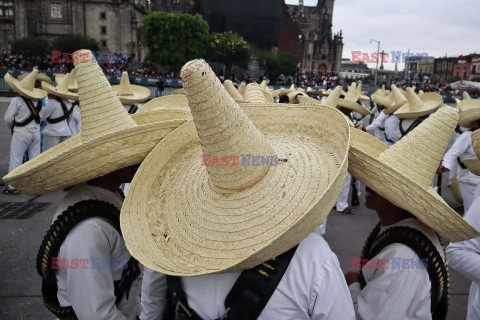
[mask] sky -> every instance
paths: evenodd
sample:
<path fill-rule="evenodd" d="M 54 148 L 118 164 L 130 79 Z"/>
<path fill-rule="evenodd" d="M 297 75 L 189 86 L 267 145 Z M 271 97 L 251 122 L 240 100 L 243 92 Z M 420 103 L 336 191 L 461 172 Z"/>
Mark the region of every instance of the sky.
<path fill-rule="evenodd" d="M 446 0 L 335 0 L 332 32 L 336 33 L 342 29 L 344 39 L 343 58 L 352 58 L 352 51 L 359 51 L 371 54 L 377 52 L 377 43 L 370 43 L 371 38 L 380 41 L 380 51 L 384 50 L 390 54 L 389 63 L 384 64 L 385 68 L 393 70 L 395 66 L 392 62 L 391 51 L 407 53 L 410 48 L 410 53 L 427 53 L 432 57 L 455 56 L 477 52 L 480 53 L 480 0 L 458 0 L 454 1 Z M 313 6 L 317 5 L 317 0 L 304 0 L 304 6 Z M 298 4 L 298 0 L 286 0 L 286 4 Z M 404 64 L 399 64 L 398 69 L 403 70 Z M 375 63 L 368 66 L 375 67 Z"/>

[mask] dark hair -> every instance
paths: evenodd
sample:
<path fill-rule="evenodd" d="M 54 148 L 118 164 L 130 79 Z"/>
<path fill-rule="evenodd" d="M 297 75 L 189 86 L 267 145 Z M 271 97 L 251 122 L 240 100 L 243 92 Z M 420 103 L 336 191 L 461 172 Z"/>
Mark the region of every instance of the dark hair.
<path fill-rule="evenodd" d="M 282 95 L 281 97 L 280 95 L 279 102 L 280 103 L 289 103 L 289 99 L 287 95 Z"/>

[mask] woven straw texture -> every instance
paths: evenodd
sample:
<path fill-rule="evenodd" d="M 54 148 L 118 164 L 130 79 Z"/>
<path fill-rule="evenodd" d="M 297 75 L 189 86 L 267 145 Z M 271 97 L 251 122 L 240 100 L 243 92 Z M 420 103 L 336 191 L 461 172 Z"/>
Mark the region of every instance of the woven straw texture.
<path fill-rule="evenodd" d="M 122 71 L 121 81 L 119 85 L 112 86 L 112 88 L 117 94 L 122 104 L 133 104 L 143 102 L 149 99 L 150 95 L 150 89 L 137 85 L 131 85 L 129 79 L 128 74 L 125 70 L 123 73 Z"/>
<path fill-rule="evenodd" d="M 382 105 L 386 108 L 383 112 L 388 115 L 398 110 L 401 106 L 405 104 L 408 100 L 393 83 L 392 87 L 391 85 L 392 89 L 388 96 L 378 95 L 375 96 L 375 99 L 378 104 Z"/>
<path fill-rule="evenodd" d="M 396 111 L 394 113 L 398 118 L 403 119 L 411 119 L 421 117 L 432 113 L 440 107 L 443 103 L 441 95 L 437 93 L 432 92 L 426 93 L 421 96 L 419 96 L 415 93 L 413 88 L 406 88 L 406 96 L 408 101 L 404 104 Z"/>
<path fill-rule="evenodd" d="M 339 99 L 338 104 L 339 107 L 343 107 L 363 115 L 367 115 L 371 113 L 370 110 L 367 109 L 361 105 L 356 102 L 359 98 L 359 96 L 356 88 L 356 84 L 354 81 L 349 88 L 344 98 L 343 99 Z"/>
<path fill-rule="evenodd" d="M 465 127 L 469 128 L 474 127 L 478 127 L 478 123 L 476 121 L 480 120 L 480 99 L 463 99 L 458 105 L 459 111 L 460 109 L 460 114 L 459 125 Z"/>
<path fill-rule="evenodd" d="M 206 63 L 200 59 L 183 66 L 182 75 L 194 120 L 184 124 L 164 139 L 143 162 L 133 181 L 122 210 L 121 227 L 129 251 L 147 267 L 166 274 L 188 276 L 237 271 L 252 267 L 289 249 L 302 240 L 324 221 L 344 186 L 346 176 L 349 129 L 341 113 L 331 108 L 271 105 L 238 107 Z M 245 166 L 207 167 L 201 165 L 202 154 L 239 156 L 241 162 L 241 153 L 255 155 L 275 155 L 288 161 L 279 161 L 277 166 Z"/>
<path fill-rule="evenodd" d="M 251 83 L 246 86 L 244 101 L 248 103 L 259 104 L 266 104 L 267 102 L 264 92 L 260 85 L 256 83 Z"/>
<path fill-rule="evenodd" d="M 374 137 L 359 130 L 352 129 L 352 143 L 349 155 L 349 170 L 355 178 L 363 182 L 379 194 L 397 206 L 407 210 L 448 240 L 455 242 L 466 240 L 480 236 L 479 232 L 454 211 L 430 186 L 432 180 L 455 128 L 458 118 L 458 113 L 454 108 L 445 107 L 440 109 L 390 148 Z"/>
<path fill-rule="evenodd" d="M 78 90 L 78 86 L 76 80 L 76 70 L 75 68 L 69 73 L 70 77 L 68 85 L 68 90 L 70 91 L 77 92 Z M 57 74 L 55 77 L 55 82 L 58 83 L 65 77 L 65 74 Z"/>
<path fill-rule="evenodd" d="M 185 109 L 171 108 L 165 107 L 165 108 L 147 112 L 137 113 L 130 115 L 137 125 L 143 125 L 170 120 L 181 120 L 185 121 L 193 119 L 189 109 Z"/>
<path fill-rule="evenodd" d="M 243 98 L 244 98 L 246 89 L 246 84 L 247 83 L 243 82 L 239 85 L 238 90 L 238 91 L 242 97 Z"/>
<path fill-rule="evenodd" d="M 478 159 L 479 158 L 480 160 L 480 129 L 476 129 L 472 134 L 472 143 L 474 151 Z"/>
<path fill-rule="evenodd" d="M 80 62 L 76 64 L 81 108 L 82 126 L 81 133 L 50 149 L 10 172 L 4 179 L 21 191 L 33 195 L 40 195 L 59 190 L 72 185 L 105 175 L 121 168 L 140 163 L 157 144 L 164 137 L 186 121 L 184 120 L 175 120 L 139 126 L 125 110 L 97 63 L 91 63 L 92 56 L 89 50 L 80 50 L 87 53 L 89 57 L 88 62 Z"/>
<path fill-rule="evenodd" d="M 63 99 L 69 99 L 73 100 L 78 101 L 79 95 L 76 93 L 69 91 L 68 87 L 69 87 L 70 78 L 70 74 L 68 74 L 59 80 L 57 87 L 55 87 L 51 85 L 46 82 L 42 82 L 42 89 L 46 90 L 47 92 Z"/>
<path fill-rule="evenodd" d="M 464 159 L 463 162 L 465 165 L 473 174 L 478 175 L 480 176 L 480 160 L 477 158 L 471 158 L 469 159 Z M 458 184 L 458 181 L 457 182 Z"/>
<path fill-rule="evenodd" d="M 225 79 L 224 84 L 226 90 L 234 100 L 238 102 L 243 100 L 243 98 L 242 96 L 234 86 L 232 81 L 230 80 L 226 80 Z"/>
<path fill-rule="evenodd" d="M 5 74 L 4 79 L 5 81 L 12 89 L 14 91 L 20 95 L 27 98 L 37 100 L 42 100 L 48 93 L 44 90 L 33 87 L 35 86 L 36 77 L 38 76 L 38 70 L 34 68 L 32 72 L 23 77 L 21 81 L 17 80 L 8 73 Z"/>
<path fill-rule="evenodd" d="M 185 89 L 184 88 L 180 88 L 180 89 L 175 90 L 169 93 L 169 95 L 185 95 L 186 93 Z"/>
<path fill-rule="evenodd" d="M 160 97 L 153 99 L 145 104 L 139 109 L 138 113 L 148 112 L 168 108 L 184 109 L 185 110 L 190 111 L 188 104 L 188 101 L 185 95 L 181 95 L 171 95 Z"/>
<path fill-rule="evenodd" d="M 48 76 L 44 74 L 38 73 L 36 73 L 35 79 L 39 81 L 43 81 L 47 82 L 51 84 L 52 83 L 52 79 Z M 18 76 L 17 80 L 21 81 L 22 80 L 30 74 L 31 73 L 23 73 Z M 36 70 L 35 68 L 34 70 Z"/>

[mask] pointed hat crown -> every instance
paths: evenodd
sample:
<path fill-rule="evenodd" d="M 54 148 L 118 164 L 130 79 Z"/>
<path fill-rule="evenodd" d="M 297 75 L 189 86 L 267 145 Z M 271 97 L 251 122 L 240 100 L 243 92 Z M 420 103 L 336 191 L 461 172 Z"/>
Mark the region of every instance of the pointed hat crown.
<path fill-rule="evenodd" d="M 33 69 L 31 73 L 26 76 L 25 78 L 20 81 L 21 86 L 26 90 L 31 91 L 33 91 L 36 79 L 38 73 L 38 69 Z"/>
<path fill-rule="evenodd" d="M 342 93 L 342 89 L 341 86 L 337 86 L 330 94 L 328 97 L 322 104 L 327 106 L 329 107 L 336 108 L 338 104 L 339 98 Z"/>
<path fill-rule="evenodd" d="M 121 80 L 118 91 L 118 95 L 123 96 L 133 96 L 133 92 L 131 88 L 129 79 L 128 75 L 129 74 L 125 71 L 122 72 Z"/>
<path fill-rule="evenodd" d="M 255 83 L 251 83 L 246 86 L 245 96 L 244 100 L 248 103 L 261 104 L 266 104 L 267 102 L 266 98 L 265 97 L 264 92 L 259 84 Z"/>

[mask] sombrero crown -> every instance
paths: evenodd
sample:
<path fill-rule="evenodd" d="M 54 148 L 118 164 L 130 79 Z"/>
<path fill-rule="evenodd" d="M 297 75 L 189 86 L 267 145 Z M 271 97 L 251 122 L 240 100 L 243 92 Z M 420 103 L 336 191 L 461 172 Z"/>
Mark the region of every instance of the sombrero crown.
<path fill-rule="evenodd" d="M 82 122 L 82 132 L 41 154 L 9 173 L 4 179 L 21 191 L 33 195 L 40 195 L 62 189 L 72 185 L 105 175 L 121 168 L 140 163 L 161 139 L 185 121 L 168 121 L 145 125 L 137 125 L 132 118 L 125 110 L 93 56 L 89 50 L 81 50 L 77 52 L 84 55 L 86 59 L 75 64 L 77 71 L 77 80 L 79 88 L 80 110 Z"/>
<path fill-rule="evenodd" d="M 141 165 L 133 181 L 122 210 L 121 225 L 128 250 L 147 267 L 165 274 L 188 276 L 224 272 L 232 272 L 250 268 L 291 248 L 311 233 L 323 222 L 344 186 L 346 174 L 346 153 L 348 148 L 349 130 L 342 114 L 337 110 L 326 107 L 267 105 L 245 105 L 241 109 L 227 92 L 206 62 L 202 60 L 193 60 L 182 68 L 181 75 L 189 102 L 193 119 L 173 132 L 158 145 Z M 254 161 L 258 155 L 264 163 Z"/>
<path fill-rule="evenodd" d="M 437 93 L 432 92 L 426 93 L 420 96 L 415 93 L 413 88 L 406 88 L 406 94 L 408 101 L 404 104 L 396 111 L 394 113 L 397 117 L 403 119 L 403 118 L 407 119 L 416 118 L 428 115 L 438 109 L 442 105 L 443 101 L 441 95 Z"/>
<path fill-rule="evenodd" d="M 38 74 L 38 69 L 32 69 L 34 70 L 19 81 L 13 77 L 8 73 L 5 74 L 4 79 L 11 88 L 20 95 L 27 98 L 37 100 L 42 100 L 47 95 L 47 91 L 41 89 L 35 88 L 35 82 L 37 78 Z"/>
<path fill-rule="evenodd" d="M 349 171 L 359 180 L 363 182 L 376 192 L 397 206 L 406 210 L 417 217 L 424 223 L 437 231 L 440 235 L 453 242 L 461 241 L 480 236 L 479 232 L 454 211 L 430 186 L 447 146 L 454 131 L 458 120 L 458 113 L 454 108 L 442 107 L 390 148 L 374 137 L 359 130 L 352 130 L 352 145 L 349 155 Z"/>
<path fill-rule="evenodd" d="M 143 102 L 147 100 L 150 96 L 150 91 L 148 88 L 137 85 L 131 85 L 129 80 L 128 73 L 124 71 L 122 73 L 121 80 L 120 84 L 112 87 L 113 90 L 116 91 L 120 100 L 124 104 L 133 104 Z"/>
<path fill-rule="evenodd" d="M 343 99 L 339 99 L 338 106 L 346 108 L 355 112 L 357 112 L 363 115 L 367 115 L 371 113 L 370 110 L 369 110 L 357 103 L 359 96 L 357 91 L 357 87 L 355 82 L 353 82 L 348 88 L 347 92 L 344 98 Z"/>
<path fill-rule="evenodd" d="M 61 98 L 65 99 L 78 100 L 79 96 L 78 94 L 70 91 L 69 92 L 70 74 L 67 74 L 59 80 L 57 87 L 55 87 L 51 85 L 46 82 L 42 82 L 42 88 L 48 92 L 49 93 Z"/>

